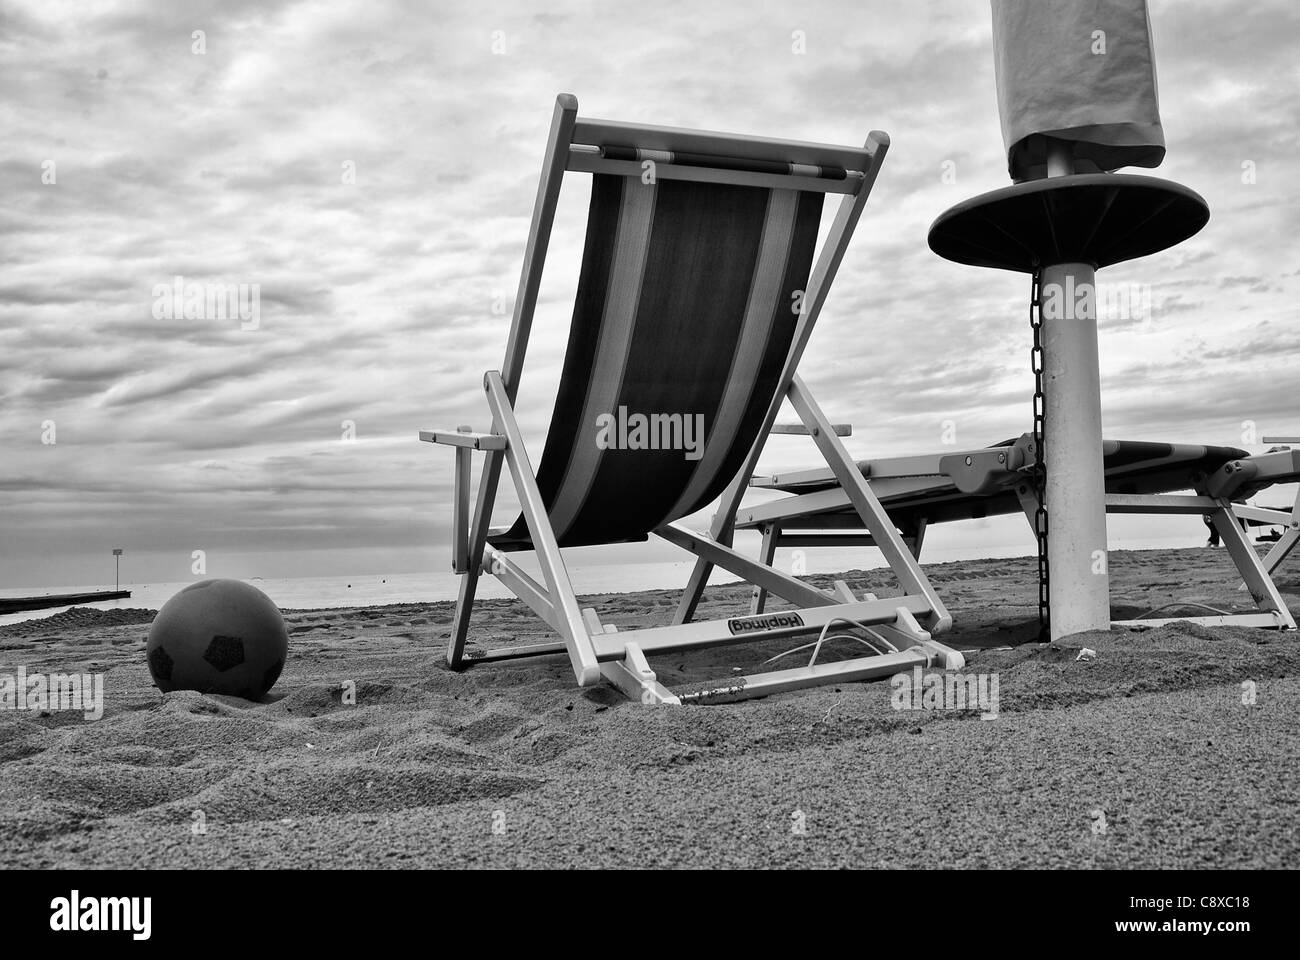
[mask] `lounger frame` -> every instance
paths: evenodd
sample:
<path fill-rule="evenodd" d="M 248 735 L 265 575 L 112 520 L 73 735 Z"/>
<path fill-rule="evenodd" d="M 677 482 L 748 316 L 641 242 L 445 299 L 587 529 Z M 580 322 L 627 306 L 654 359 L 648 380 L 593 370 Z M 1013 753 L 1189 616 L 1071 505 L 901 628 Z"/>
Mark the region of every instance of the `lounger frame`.
<path fill-rule="evenodd" d="M 1300 450 L 1280 449 L 1228 465 L 1214 478 L 1216 493 L 1234 500 L 1243 499 L 1271 486 L 1300 482 Z M 1300 490 L 1290 510 L 1255 506 L 1234 501 L 1233 510 L 1237 518 L 1249 524 L 1262 525 L 1278 525 L 1284 528 L 1280 536 L 1262 560 L 1263 569 L 1271 578 L 1300 543 Z M 1249 584 L 1243 583 L 1241 589 L 1247 589 Z"/>
<path fill-rule="evenodd" d="M 1166 494 L 1106 494 L 1106 511 L 1115 514 L 1181 514 L 1202 516 L 1216 528 L 1259 611 L 1254 613 L 1112 621 L 1115 627 L 1156 626 L 1172 622 L 1292 629 L 1297 626 L 1270 575 L 1300 540 L 1300 505 L 1289 514 L 1231 503 L 1244 490 L 1300 479 L 1300 455 L 1289 451 L 1230 462 L 1208 476 L 1188 477 L 1196 495 Z M 1032 531 L 1035 527 L 1036 500 L 1031 483 L 1011 480 L 1027 463 L 1021 444 L 940 454 L 877 459 L 857 463 L 857 472 L 880 497 L 952 491 L 954 482 L 963 491 L 1013 488 Z M 876 546 L 876 539 L 843 509 L 852 502 L 847 492 L 838 486 L 805 493 L 796 493 L 737 512 L 736 527 L 762 532 L 759 561 L 771 565 L 779 547 L 826 546 Z M 1266 558 L 1260 558 L 1238 520 L 1250 517 L 1286 524 L 1288 529 Z M 826 469 L 810 469 L 750 479 L 755 488 L 787 487 L 802 482 L 828 481 Z M 920 518 L 907 538 L 918 559 L 928 520 Z M 763 613 L 767 594 L 759 584 L 752 593 L 751 614 Z"/>

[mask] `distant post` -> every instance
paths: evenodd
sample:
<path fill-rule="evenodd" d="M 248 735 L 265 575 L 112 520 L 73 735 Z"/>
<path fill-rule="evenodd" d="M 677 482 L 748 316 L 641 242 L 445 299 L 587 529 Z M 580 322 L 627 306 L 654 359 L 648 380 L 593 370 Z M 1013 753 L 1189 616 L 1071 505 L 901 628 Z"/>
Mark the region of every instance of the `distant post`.
<path fill-rule="evenodd" d="M 111 551 L 115 558 L 115 592 L 120 592 L 120 558 L 123 552 L 122 548 L 115 548 Z"/>

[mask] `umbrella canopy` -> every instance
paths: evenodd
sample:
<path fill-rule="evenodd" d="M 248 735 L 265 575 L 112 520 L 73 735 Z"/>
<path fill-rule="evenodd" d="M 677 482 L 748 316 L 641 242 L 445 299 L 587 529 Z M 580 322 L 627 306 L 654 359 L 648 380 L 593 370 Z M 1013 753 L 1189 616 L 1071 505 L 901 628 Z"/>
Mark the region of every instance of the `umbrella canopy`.
<path fill-rule="evenodd" d="M 1011 177 L 1017 182 L 1045 177 L 1048 137 L 1071 142 L 1076 173 L 1110 171 L 1123 166 L 1158 167 L 1165 154 L 1165 142 L 1159 114 L 1154 56 L 1146 0 L 1099 0 L 1082 3 L 1077 0 L 992 0 L 995 72 L 1003 136 Z"/>

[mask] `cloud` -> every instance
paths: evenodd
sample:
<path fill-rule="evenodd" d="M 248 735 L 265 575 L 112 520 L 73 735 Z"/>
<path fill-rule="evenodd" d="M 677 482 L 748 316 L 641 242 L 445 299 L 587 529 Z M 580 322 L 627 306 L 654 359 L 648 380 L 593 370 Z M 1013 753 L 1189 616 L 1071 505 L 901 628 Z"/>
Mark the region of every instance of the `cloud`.
<path fill-rule="evenodd" d="M 980 3 L 791 2 L 692 4 L 552 4 L 545 14 L 522 2 L 434 7 L 411 0 L 78 3 L 34 0 L 4 7 L 0 240 L 7 268 L 0 284 L 0 485 L 7 534 L 0 569 L 11 583 L 88 581 L 99 545 L 129 533 L 134 551 L 186 551 L 196 536 L 230 550 L 320 550 L 347 573 L 347 549 L 446 545 L 452 456 L 414 439 L 421 427 L 489 424 L 480 377 L 501 363 L 555 93 L 577 93 L 585 115 L 854 144 L 878 127 L 892 134 L 890 152 L 804 361 L 803 375 L 834 419 L 854 421 L 853 453 L 871 457 L 936 449 L 946 419 L 967 445 L 1019 435 L 1031 421 L 1026 278 L 943 262 L 925 245 L 929 223 L 948 206 L 1007 182 L 993 86 L 988 5 Z M 1108 433 L 1234 443 L 1244 418 L 1294 431 L 1294 422 L 1297 177 L 1300 104 L 1294 96 L 1293 41 L 1300 9 L 1282 0 L 1242 8 L 1225 0 L 1152 1 L 1168 159 L 1159 173 L 1202 192 L 1213 209 L 1207 229 L 1175 250 L 1106 271 L 1103 281 L 1151 285 L 1154 309 L 1149 321 L 1104 321 L 1100 340 Z M 587 185 L 570 176 L 561 198 L 520 399 L 521 426 L 538 459 L 555 393 L 581 253 Z M 244 331 L 237 320 L 155 319 L 153 289 L 178 275 L 196 283 L 260 285 L 260 328 Z M 811 457 L 811 447 L 779 443 L 764 463 Z M 57 444 L 41 443 L 46 421 L 57 424 Z"/>

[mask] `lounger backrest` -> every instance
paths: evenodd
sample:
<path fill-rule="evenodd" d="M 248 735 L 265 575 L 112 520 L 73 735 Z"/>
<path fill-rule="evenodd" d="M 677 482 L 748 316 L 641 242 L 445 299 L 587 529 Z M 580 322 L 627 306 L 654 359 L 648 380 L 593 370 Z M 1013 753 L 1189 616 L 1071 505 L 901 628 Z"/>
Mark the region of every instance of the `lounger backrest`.
<path fill-rule="evenodd" d="M 698 510 L 717 497 L 742 466 L 778 390 L 812 266 L 825 192 L 852 193 L 870 156 L 860 149 L 811 146 L 578 120 L 568 167 L 593 173 L 584 255 L 558 395 L 536 479 L 561 547 L 638 540 L 657 527 Z M 506 536 L 493 539 L 501 546 L 525 545 L 529 535 L 521 518 Z"/>

